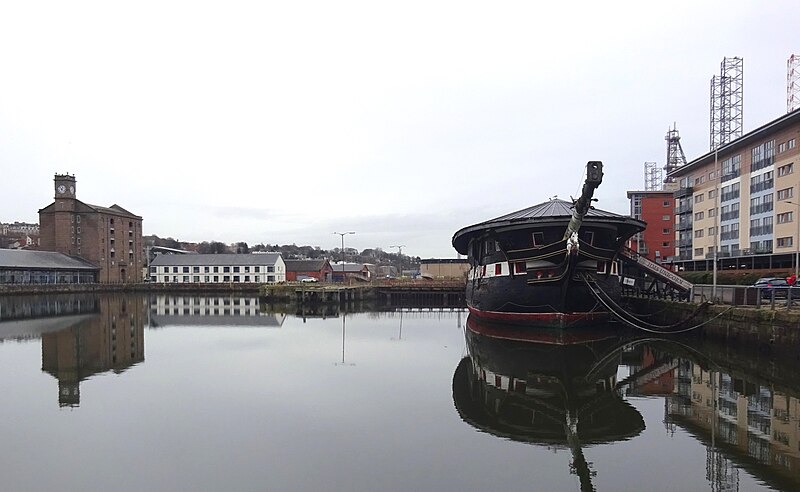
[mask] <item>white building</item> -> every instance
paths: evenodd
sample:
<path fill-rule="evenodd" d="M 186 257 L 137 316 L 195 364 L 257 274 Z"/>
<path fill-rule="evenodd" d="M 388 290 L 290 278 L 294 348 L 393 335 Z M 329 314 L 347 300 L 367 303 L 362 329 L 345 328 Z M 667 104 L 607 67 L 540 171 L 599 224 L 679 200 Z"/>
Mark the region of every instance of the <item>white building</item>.
<path fill-rule="evenodd" d="M 268 253 L 264 254 L 201 254 L 159 255 L 150 263 L 149 274 L 151 282 L 170 283 L 277 283 L 286 281 L 286 270 L 284 261 L 279 253 Z"/>

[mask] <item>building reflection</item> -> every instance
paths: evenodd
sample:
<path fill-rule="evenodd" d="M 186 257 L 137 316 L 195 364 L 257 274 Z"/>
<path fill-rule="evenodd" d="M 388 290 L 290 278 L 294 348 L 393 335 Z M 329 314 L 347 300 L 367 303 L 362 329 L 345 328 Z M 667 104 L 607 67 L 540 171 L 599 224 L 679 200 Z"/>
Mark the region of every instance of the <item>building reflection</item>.
<path fill-rule="evenodd" d="M 159 327 L 175 325 L 210 326 L 242 326 L 265 327 L 282 327 L 286 317 L 285 312 L 272 312 L 262 305 L 258 297 L 236 296 L 226 295 L 208 296 L 153 295 L 149 300 L 149 323 L 151 327 Z"/>
<path fill-rule="evenodd" d="M 648 395 L 665 395 L 665 424 L 668 430 L 683 429 L 696 437 L 706 445 L 706 478 L 713 491 L 740 491 L 739 470 L 744 470 L 777 489 L 800 490 L 800 476 L 795 472 L 800 466 L 800 385 L 796 360 L 768 356 L 754 351 L 740 351 L 694 340 L 685 345 L 676 341 L 647 341 L 628 352 L 626 361 L 632 373 L 630 380 L 641 384 L 630 384 L 627 394 Z"/>
<path fill-rule="evenodd" d="M 570 471 L 579 477 L 581 490 L 593 490 L 592 477 L 597 473 L 585 459 L 583 449 L 588 446 L 633 438 L 645 429 L 642 415 L 619 394 L 616 377 L 620 361 L 619 340 L 613 332 L 597 329 L 590 331 L 565 333 L 555 330 L 536 331 L 529 329 L 516 331 L 483 323 L 469 315 L 465 332 L 468 354 L 459 364 L 453 377 L 453 396 L 455 407 L 463 420 L 477 429 L 503 438 L 551 448 L 569 450 L 572 456 Z"/>
<path fill-rule="evenodd" d="M 76 407 L 80 405 L 80 383 L 95 375 L 109 371 L 120 373 L 137 364 L 144 361 L 144 324 L 146 312 L 144 299 L 139 297 L 105 296 L 96 299 L 97 313 L 89 318 L 60 330 L 41 333 L 42 353 L 42 370 L 58 379 L 59 398 L 59 406 Z"/>

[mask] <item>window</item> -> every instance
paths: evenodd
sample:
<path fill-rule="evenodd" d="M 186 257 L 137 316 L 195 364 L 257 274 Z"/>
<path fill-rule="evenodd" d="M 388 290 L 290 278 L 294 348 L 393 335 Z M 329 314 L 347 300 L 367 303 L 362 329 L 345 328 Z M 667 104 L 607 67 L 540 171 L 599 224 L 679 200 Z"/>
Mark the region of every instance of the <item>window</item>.
<path fill-rule="evenodd" d="M 705 176 L 703 175 L 700 176 L 695 178 L 694 183 L 694 185 L 699 185 L 705 182 L 704 181 Z"/>
<path fill-rule="evenodd" d="M 164 273 L 169 273 L 169 271 L 170 267 L 166 266 L 162 268 Z"/>
<path fill-rule="evenodd" d="M 790 163 L 785 165 L 778 168 L 778 176 L 780 177 L 788 175 L 793 173 L 793 163 Z"/>
<path fill-rule="evenodd" d="M 711 199 L 715 197 L 716 195 L 716 190 L 714 189 L 710 190 L 709 190 L 708 194 L 708 198 Z"/>
<path fill-rule="evenodd" d="M 662 242 L 662 247 L 669 247 L 669 242 Z"/>
<path fill-rule="evenodd" d="M 209 283 L 210 279 L 210 276 L 206 275 L 205 277 L 204 275 L 204 281 L 205 283 Z"/>
<path fill-rule="evenodd" d="M 250 271 L 250 267 L 249 266 L 245 266 L 244 268 L 244 272 L 247 273 L 251 272 Z"/>
<path fill-rule="evenodd" d="M 193 276 L 193 282 L 198 283 L 200 282 L 200 276 Z"/>
<path fill-rule="evenodd" d="M 219 276 L 215 275 L 213 277 L 213 282 L 219 282 Z"/>
<path fill-rule="evenodd" d="M 273 282 L 275 281 L 275 277 L 271 275 L 267 276 L 267 281 L 269 282 Z"/>
<path fill-rule="evenodd" d="M 188 266 L 184 266 L 183 268 L 182 266 L 182 272 L 185 273 L 189 273 L 190 270 Z"/>
<path fill-rule="evenodd" d="M 249 275 L 245 275 L 244 278 L 244 282 L 250 282 L 250 277 Z"/>
<path fill-rule="evenodd" d="M 704 235 L 704 231 L 701 229 L 694 231 L 694 237 L 697 238 L 702 238 Z"/>
<path fill-rule="evenodd" d="M 219 273 L 219 267 L 215 266 L 213 268 L 213 273 Z"/>
<path fill-rule="evenodd" d="M 715 179 L 716 175 L 715 171 L 711 171 L 708 176 L 709 181 Z"/>
<path fill-rule="evenodd" d="M 670 202 L 668 201 L 663 201 L 662 206 L 664 207 L 668 207 L 670 206 Z"/>
<path fill-rule="evenodd" d="M 697 256 L 702 256 L 703 254 L 703 248 L 695 248 L 694 251 L 694 255 Z"/>
<path fill-rule="evenodd" d="M 223 268 L 223 272 L 226 273 L 230 273 L 230 267 L 228 266 L 224 266 Z"/>
<path fill-rule="evenodd" d="M 230 277 L 229 275 L 225 275 L 224 277 L 223 275 L 223 281 L 226 282 L 230 282 Z"/>
<path fill-rule="evenodd" d="M 233 268 L 233 272 L 235 273 L 239 273 L 240 271 L 240 267 L 238 266 L 234 266 Z"/>
<path fill-rule="evenodd" d="M 787 143 L 787 149 L 791 149 L 795 148 L 796 144 L 796 140 L 793 138 L 794 139 L 790 139 Z"/>
<path fill-rule="evenodd" d="M 790 236 L 786 237 L 782 237 L 777 239 L 777 247 L 780 248 L 792 247 L 793 245 L 793 238 Z"/>
<path fill-rule="evenodd" d="M 194 266 L 193 269 L 193 273 L 199 273 L 200 271 L 200 267 L 198 266 Z"/>
<path fill-rule="evenodd" d="M 700 221 L 698 220 L 702 220 L 704 217 L 704 213 L 702 212 L 696 212 L 694 215 L 694 219 Z"/>
<path fill-rule="evenodd" d="M 699 194 L 694 197 L 694 203 L 699 203 L 703 202 L 704 199 L 704 195 L 703 194 Z"/>
<path fill-rule="evenodd" d="M 782 213 L 777 215 L 777 218 L 778 224 L 788 223 L 793 222 L 793 213 L 791 210 L 790 212 Z"/>
<path fill-rule="evenodd" d="M 785 151 L 786 149 L 786 143 L 784 142 L 779 145 L 779 149 L 778 152 L 781 153 Z"/>
<path fill-rule="evenodd" d="M 260 266 L 254 266 L 254 272 L 256 273 L 260 273 Z"/>
<path fill-rule="evenodd" d="M 526 273 L 526 262 L 518 262 L 514 264 L 514 273 L 517 274 L 522 274 Z"/>
<path fill-rule="evenodd" d="M 663 221 L 667 221 L 671 220 L 671 216 L 669 215 L 663 215 L 662 218 Z"/>
<path fill-rule="evenodd" d="M 235 275 L 234 277 L 233 275 L 233 281 L 236 282 L 240 282 L 240 277 L 239 275 Z"/>
<path fill-rule="evenodd" d="M 708 236 L 712 236 L 715 235 L 715 228 L 713 227 L 709 227 L 708 230 Z"/>
<path fill-rule="evenodd" d="M 495 264 L 495 270 L 494 274 L 497 275 L 501 275 L 502 273 L 502 266 L 500 263 L 496 263 L 498 264 Z"/>
<path fill-rule="evenodd" d="M 209 273 L 210 269 L 210 267 L 206 266 L 204 268 L 204 273 Z"/>
<path fill-rule="evenodd" d="M 274 272 L 275 270 L 274 271 L 274 266 L 267 266 L 267 272 Z"/>
<path fill-rule="evenodd" d="M 188 283 L 189 281 L 189 276 L 183 276 L 183 281 L 184 283 Z"/>
<path fill-rule="evenodd" d="M 793 188 L 785 188 L 787 189 L 778 190 L 777 195 L 777 199 L 780 200 L 785 200 L 793 197 Z"/>
<path fill-rule="evenodd" d="M 716 209 L 709 209 L 707 213 L 708 218 L 709 217 L 713 217 L 717 215 L 716 213 Z"/>

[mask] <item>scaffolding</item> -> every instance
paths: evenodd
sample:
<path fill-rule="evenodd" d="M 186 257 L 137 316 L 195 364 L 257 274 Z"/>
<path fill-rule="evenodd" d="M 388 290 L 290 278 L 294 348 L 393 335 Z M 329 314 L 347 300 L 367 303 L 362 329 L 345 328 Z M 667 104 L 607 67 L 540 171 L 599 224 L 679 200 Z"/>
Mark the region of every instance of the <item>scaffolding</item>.
<path fill-rule="evenodd" d="M 662 169 L 658 167 L 656 162 L 644 162 L 645 174 L 645 191 L 660 191 L 663 186 L 663 180 Z"/>
<path fill-rule="evenodd" d="M 743 131 L 743 59 L 738 57 L 725 57 L 720 65 L 720 74 L 712 77 L 710 85 L 710 150 L 714 150 L 740 137 Z"/>
<path fill-rule="evenodd" d="M 800 55 L 796 55 L 792 54 L 787 61 L 787 113 L 788 113 L 800 108 Z"/>

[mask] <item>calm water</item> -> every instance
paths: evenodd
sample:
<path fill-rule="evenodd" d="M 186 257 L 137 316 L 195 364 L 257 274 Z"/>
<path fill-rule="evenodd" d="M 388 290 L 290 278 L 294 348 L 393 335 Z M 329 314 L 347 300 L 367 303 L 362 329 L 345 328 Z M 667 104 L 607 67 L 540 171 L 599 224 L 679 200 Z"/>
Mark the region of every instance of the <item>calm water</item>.
<path fill-rule="evenodd" d="M 778 361 L 703 344 L 637 340 L 624 344 L 617 338 L 584 334 L 572 345 L 554 345 L 543 335 L 536 341 L 502 341 L 476 332 L 488 330 L 459 311 L 298 314 L 264 313 L 255 298 L 213 297 L 84 297 L 0 298 L 0 478 L 3 490 L 134 490 L 323 490 L 328 491 L 619 490 L 800 490 L 800 386 L 794 361 Z"/>

